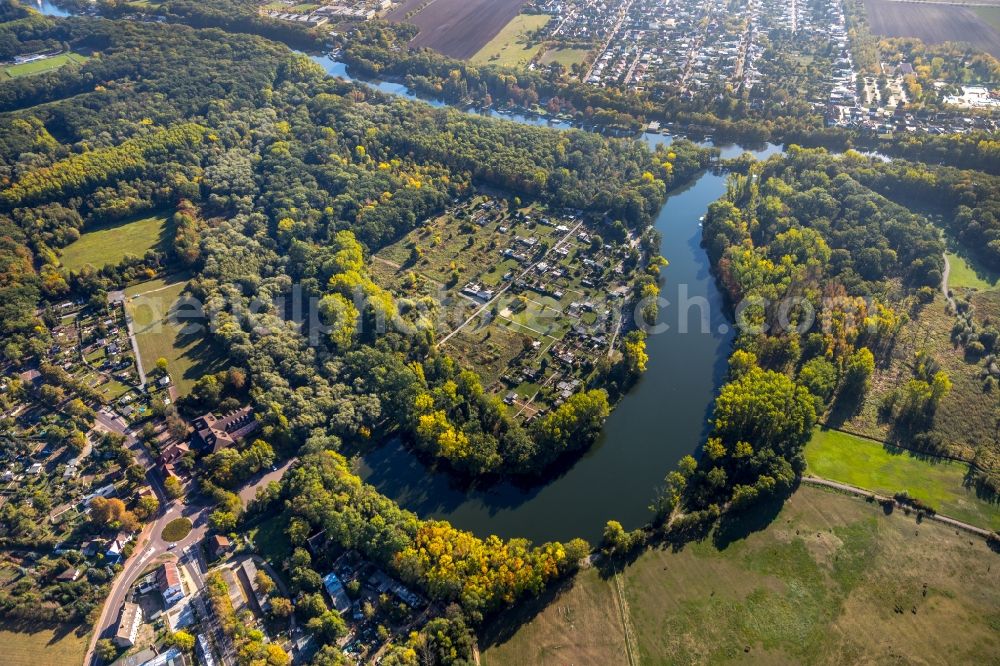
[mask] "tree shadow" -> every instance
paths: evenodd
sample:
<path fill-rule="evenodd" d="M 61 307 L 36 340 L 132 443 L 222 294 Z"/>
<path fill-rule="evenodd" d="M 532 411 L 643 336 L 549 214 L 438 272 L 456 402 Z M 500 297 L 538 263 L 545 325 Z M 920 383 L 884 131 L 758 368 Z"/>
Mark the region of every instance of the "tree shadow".
<path fill-rule="evenodd" d="M 763 531 L 776 519 L 788 495 L 783 495 L 758 502 L 743 511 L 727 511 L 721 518 L 718 525 L 712 534 L 713 544 L 717 550 L 724 550 L 734 543 L 745 539 L 754 533 Z"/>
<path fill-rule="evenodd" d="M 479 632 L 478 639 L 481 650 L 485 651 L 492 647 L 501 645 L 511 639 L 523 625 L 528 624 L 551 604 L 556 602 L 564 594 L 570 591 L 575 584 L 575 575 L 565 578 L 553 585 L 546 588 L 544 592 L 537 597 L 526 599 L 511 607 L 501 612 L 490 621 L 486 622 Z"/>

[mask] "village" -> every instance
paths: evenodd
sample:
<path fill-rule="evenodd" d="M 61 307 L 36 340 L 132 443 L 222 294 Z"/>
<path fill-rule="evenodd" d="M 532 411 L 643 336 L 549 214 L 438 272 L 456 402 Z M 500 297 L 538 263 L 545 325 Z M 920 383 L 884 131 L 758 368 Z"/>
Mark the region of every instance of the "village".
<path fill-rule="evenodd" d="M 433 318 L 440 348 L 478 371 L 487 390 L 502 398 L 513 415 L 527 421 L 560 404 L 582 387 L 601 359 L 613 356 L 625 328 L 634 325 L 625 312 L 634 295 L 633 277 L 642 259 L 639 236 L 619 223 L 586 219 L 576 210 L 552 211 L 535 204 L 524 205 L 493 195 L 482 195 L 455 202 L 447 213 L 430 221 L 374 256 L 373 273 L 384 285 L 405 297 L 432 296 L 435 303 L 423 316 Z"/>

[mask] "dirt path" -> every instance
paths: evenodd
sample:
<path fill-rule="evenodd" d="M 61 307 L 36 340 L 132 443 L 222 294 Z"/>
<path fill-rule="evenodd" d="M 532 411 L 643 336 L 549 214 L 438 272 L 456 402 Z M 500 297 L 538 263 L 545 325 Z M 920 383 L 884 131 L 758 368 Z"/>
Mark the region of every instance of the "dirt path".
<path fill-rule="evenodd" d="M 847 484 L 817 477 L 809 476 L 803 476 L 802 481 L 809 484 L 831 488 L 866 498 L 874 496 L 879 501 L 891 501 L 899 508 L 905 507 L 893 498 L 880 495 L 871 491 Z M 987 538 L 991 535 L 991 531 L 939 514 L 925 515 L 925 519 L 932 520 Z"/>
<path fill-rule="evenodd" d="M 951 296 L 948 284 L 951 266 L 947 254 L 943 254 L 944 263 L 944 267 L 942 275 L 942 279 L 941 288 L 942 292 L 953 312 L 957 311 L 956 304 L 953 297 Z"/>

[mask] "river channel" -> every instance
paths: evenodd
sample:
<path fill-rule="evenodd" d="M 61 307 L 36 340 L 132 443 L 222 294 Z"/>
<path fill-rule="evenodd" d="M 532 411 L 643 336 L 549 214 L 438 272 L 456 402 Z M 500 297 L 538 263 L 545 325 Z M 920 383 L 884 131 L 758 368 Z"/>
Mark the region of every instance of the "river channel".
<path fill-rule="evenodd" d="M 694 453 L 706 435 L 712 402 L 725 372 L 733 332 L 723 310 L 723 299 L 710 272 L 708 258 L 701 244 L 701 219 L 710 204 L 725 193 L 726 176 L 706 171 L 689 184 L 672 191 L 654 223 L 662 236 L 661 253 L 670 263 L 661 273 L 662 296 L 670 302 L 660 312 L 660 322 L 669 326 L 665 331 L 648 336 L 648 371 L 614 409 L 595 445 L 573 464 L 540 484 L 524 487 L 508 483 L 473 489 L 429 468 L 394 439 L 361 458 L 359 476 L 404 507 L 425 518 L 438 518 L 482 536 L 523 537 L 539 542 L 583 537 L 596 544 L 607 519 L 618 520 L 629 530 L 649 520 L 648 506 L 664 477 L 684 455 Z M 524 123 L 567 129 L 570 125 L 533 116 L 490 111 L 488 115 Z M 361 81 L 387 93 L 418 99 L 404 84 L 381 81 Z M 332 75 L 350 79 L 344 64 L 325 55 L 312 58 Z M 781 146 L 771 144 L 748 150 L 760 159 L 782 151 Z M 650 146 L 671 141 L 671 136 L 647 132 L 641 136 Z M 736 157 L 744 152 L 743 146 L 719 145 L 723 157 Z M 686 310 L 687 332 L 681 332 L 682 309 Z M 702 308 L 708 316 L 707 326 L 702 323 Z M 441 107 L 439 100 L 422 100 Z"/>
<path fill-rule="evenodd" d="M 701 246 L 701 219 L 710 203 L 724 194 L 726 176 L 708 171 L 670 193 L 654 224 L 662 236 L 661 253 L 670 263 L 661 273 L 662 295 L 670 303 L 661 310 L 660 320 L 667 328 L 647 339 L 648 371 L 614 409 L 595 445 L 574 463 L 541 483 L 525 487 L 505 482 L 485 488 L 469 488 L 445 474 L 432 471 L 396 440 L 389 441 L 360 458 L 358 472 L 362 478 L 402 506 L 425 518 L 438 518 L 482 536 L 523 537 L 538 542 L 582 537 L 596 544 L 606 521 L 614 518 L 630 530 L 649 520 L 648 506 L 664 477 L 684 455 L 695 453 L 706 434 L 713 400 L 724 374 L 732 337 L 731 324 L 724 314 L 722 297 L 710 273 L 708 257 Z M 522 123 L 568 129 L 570 125 L 538 117 L 490 110 L 485 114 Z M 780 146 L 769 144 L 755 148 L 719 144 L 723 157 L 736 157 L 746 150 L 761 158 L 783 151 Z M 359 81 L 387 93 L 420 100 L 404 84 L 382 81 Z M 351 80 L 344 64 L 328 56 L 312 56 L 329 74 Z M 58 16 L 69 14 L 45 0 L 30 2 L 43 13 Z M 644 133 L 641 138 L 651 146 L 673 140 L 659 133 Z M 687 311 L 687 332 L 681 331 L 682 310 Z M 435 106 L 444 106 L 439 100 L 421 100 Z M 702 310 L 709 319 L 703 327 Z"/>

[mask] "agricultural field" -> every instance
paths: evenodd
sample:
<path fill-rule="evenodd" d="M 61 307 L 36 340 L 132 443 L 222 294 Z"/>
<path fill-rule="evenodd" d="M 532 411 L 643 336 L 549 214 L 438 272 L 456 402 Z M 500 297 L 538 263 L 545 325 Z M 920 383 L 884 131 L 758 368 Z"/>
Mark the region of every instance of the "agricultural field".
<path fill-rule="evenodd" d="M 98 268 L 110 264 L 116 264 L 128 255 L 143 256 L 148 250 L 165 247 L 170 234 L 170 213 L 164 212 L 153 215 L 130 219 L 86 230 L 78 240 L 63 248 L 61 259 L 63 266 L 69 270 L 79 270 L 88 264 Z"/>
<path fill-rule="evenodd" d="M 67 64 L 81 64 L 87 61 L 89 57 L 76 53 L 69 52 L 42 59 L 25 63 L 6 66 L 3 69 L 4 76 L 0 80 L 4 80 L 39 74 L 55 70 Z"/>
<path fill-rule="evenodd" d="M 205 374 L 218 371 L 223 360 L 202 331 L 188 332 L 184 330 L 191 322 L 178 320 L 173 314 L 187 283 L 187 279 L 174 276 L 137 285 L 126 290 L 126 306 L 132 320 L 143 367 L 147 372 L 155 366 L 156 360 L 162 357 L 167 359 L 169 373 L 173 383 L 180 395 L 188 393 L 198 378 Z M 203 326 L 205 322 L 193 322 Z"/>
<path fill-rule="evenodd" d="M 479 196 L 456 204 L 452 209 L 374 255 L 372 277 L 401 297 L 418 300 L 429 295 L 437 305 L 419 314 L 434 318 L 440 347 L 481 374 L 485 387 L 513 407 L 515 414 L 530 418 L 546 405 L 557 404 L 585 382 L 596 358 L 609 354 L 620 321 L 613 314 L 615 306 L 630 298 L 631 292 L 626 262 L 638 260 L 638 254 L 629 243 L 604 242 L 593 226 L 574 213 L 549 211 L 533 204 L 519 207 L 504 199 Z"/>
<path fill-rule="evenodd" d="M 654 547 L 610 577 L 590 568 L 539 602 L 501 618 L 486 630 L 480 642 L 484 666 L 531 664 L 625 664 L 627 648 L 637 663 L 926 663 L 926 655 L 947 655 L 955 663 L 992 663 L 1000 650 L 1000 635 L 996 630 L 1000 600 L 1000 568 L 985 542 L 928 520 L 921 523 L 897 510 L 887 516 L 879 505 L 819 488 L 801 487 L 782 507 L 766 506 L 718 530 L 710 538 L 678 548 Z M 626 648 L 625 622 L 632 638 Z"/>
<path fill-rule="evenodd" d="M 541 42 L 531 40 L 530 35 L 542 28 L 548 23 L 551 17 L 547 15 L 534 15 L 520 14 L 510 21 L 496 36 L 471 58 L 472 62 L 478 64 L 490 63 L 508 67 L 525 66 L 531 62 L 538 53 L 541 47 Z"/>
<path fill-rule="evenodd" d="M 976 6 L 972 8 L 976 15 L 983 21 L 993 28 L 994 31 L 1000 32 L 1000 4 L 993 6 Z"/>
<path fill-rule="evenodd" d="M 461 59 L 468 59 L 473 57 L 518 15 L 526 0 L 407 0 L 387 16 L 391 21 L 413 23 L 421 30 L 410 44 L 415 47 L 428 47 L 448 56 Z"/>
<path fill-rule="evenodd" d="M 964 463 L 914 454 L 904 449 L 893 448 L 878 442 L 838 431 L 821 429 L 816 432 L 804 451 L 809 474 L 889 495 L 905 491 L 911 496 L 926 502 L 942 514 L 988 529 L 1000 530 L 1000 504 L 977 497 L 975 489 L 966 486 L 965 480 L 970 468 Z"/>
<path fill-rule="evenodd" d="M 995 29 L 972 8 L 954 4 L 922 2 L 901 2 L 894 0 L 865 0 L 870 27 L 873 34 L 890 37 L 916 37 L 929 44 L 939 44 L 947 41 L 966 42 L 995 56 L 1000 58 L 1000 30 Z"/>
<path fill-rule="evenodd" d="M 15 631 L 8 625 L 0 625 L 0 644 L 3 654 L 3 662 L 5 666 L 63 666 L 82 663 L 87 649 L 87 635 L 77 635 L 75 628 L 67 627 L 37 630 L 30 633 Z"/>

